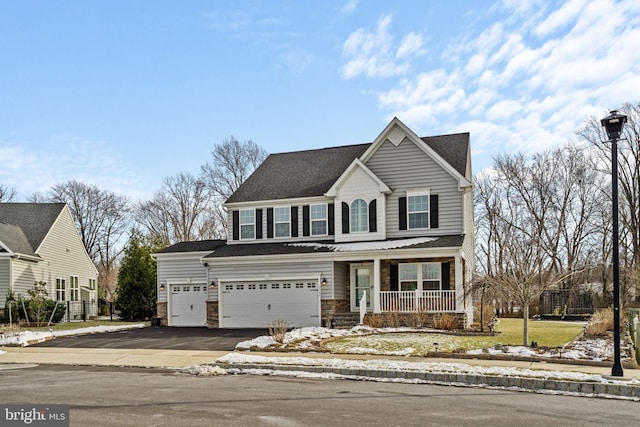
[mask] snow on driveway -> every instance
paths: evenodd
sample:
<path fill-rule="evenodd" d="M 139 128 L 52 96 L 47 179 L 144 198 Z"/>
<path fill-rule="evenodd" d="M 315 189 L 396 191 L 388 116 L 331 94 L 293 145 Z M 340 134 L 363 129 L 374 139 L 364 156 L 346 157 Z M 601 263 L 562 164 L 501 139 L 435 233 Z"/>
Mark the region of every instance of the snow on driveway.
<path fill-rule="evenodd" d="M 0 334 L 0 346 L 5 345 L 10 345 L 27 346 L 30 344 L 38 343 L 54 337 L 74 335 L 92 334 L 117 331 L 129 329 L 143 328 L 147 325 L 143 323 L 119 325 L 104 325 L 64 330 L 38 331 L 7 332 Z M 5 353 L 0 351 L 0 354 Z"/>

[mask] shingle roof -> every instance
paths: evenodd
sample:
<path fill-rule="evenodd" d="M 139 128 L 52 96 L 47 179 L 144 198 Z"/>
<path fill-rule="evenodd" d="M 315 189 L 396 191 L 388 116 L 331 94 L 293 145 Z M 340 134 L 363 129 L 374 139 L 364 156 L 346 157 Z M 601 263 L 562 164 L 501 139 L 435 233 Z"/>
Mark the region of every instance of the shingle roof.
<path fill-rule="evenodd" d="M 271 255 L 284 255 L 314 253 L 327 253 L 342 252 L 335 247 L 340 245 L 332 242 L 306 242 L 302 243 L 298 242 L 290 242 L 286 243 L 265 243 L 225 245 L 220 247 L 203 258 L 219 258 L 248 256 Z M 445 236 L 439 236 L 431 240 L 418 243 L 412 243 L 415 239 L 411 238 L 405 239 L 389 239 L 385 241 L 369 242 L 374 248 L 378 243 L 385 242 L 393 243 L 388 250 L 394 250 L 399 248 L 406 249 L 419 249 L 460 247 L 463 243 L 464 239 L 464 235 L 447 235 Z M 405 245 L 401 245 L 403 241 L 409 242 Z"/>
<path fill-rule="evenodd" d="M 0 241 L 9 248 L 12 252 L 26 255 L 35 256 L 34 251 L 21 228 L 17 226 L 3 223 L 0 223 Z M 0 252 L 6 252 L 1 247 Z"/>
<path fill-rule="evenodd" d="M 226 202 L 231 203 L 253 201 L 286 199 L 304 197 L 321 196 L 326 193 L 352 162 L 359 157 L 370 147 L 371 143 L 365 144 L 273 154 L 269 155 L 266 159 Z M 469 133 L 434 136 L 421 138 L 423 142 L 433 149 L 436 153 L 453 166 L 461 175 L 465 177 L 468 147 L 469 143 Z"/>
<path fill-rule="evenodd" d="M 213 251 L 225 244 L 225 240 L 201 240 L 203 241 L 180 242 L 156 252 L 158 254 L 173 253 L 196 252 L 208 252 Z"/>
<path fill-rule="evenodd" d="M 64 203 L 0 203 L 0 223 L 16 226 L 20 228 L 32 249 L 32 252 L 36 251 L 60 214 L 65 205 Z"/>

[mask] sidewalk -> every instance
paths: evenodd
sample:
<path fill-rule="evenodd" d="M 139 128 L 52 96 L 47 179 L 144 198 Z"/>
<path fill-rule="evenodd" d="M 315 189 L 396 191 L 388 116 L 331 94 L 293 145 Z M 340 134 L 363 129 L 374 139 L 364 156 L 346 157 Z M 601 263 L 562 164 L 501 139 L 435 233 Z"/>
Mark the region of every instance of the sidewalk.
<path fill-rule="evenodd" d="M 402 380 L 448 385 L 468 385 L 573 394 L 589 396 L 614 397 L 640 400 L 640 369 L 626 369 L 623 377 L 609 378 L 611 367 L 534 362 L 495 360 L 432 358 L 394 356 L 344 355 L 312 353 L 236 352 L 214 351 L 128 349 L 64 348 L 37 347 L 0 347 L 0 367 L 4 364 L 34 364 L 143 367 L 148 368 L 180 368 L 196 365 L 207 365 L 229 354 L 255 356 L 261 361 L 216 363 L 221 367 L 239 372 L 271 371 L 304 372 L 332 374 L 346 378 Z M 358 365 L 357 361 L 394 361 L 419 364 L 429 363 L 460 364 L 483 367 L 504 367 L 544 372 L 535 378 L 525 375 L 488 375 L 473 373 L 461 373 L 371 368 L 365 362 Z M 564 380 L 551 376 L 545 378 L 544 371 L 591 374 L 602 376 L 606 381 L 584 381 Z M 354 362 L 352 366 L 335 366 L 322 364 L 330 359 Z M 290 358 L 302 358 L 307 363 L 292 363 Z"/>

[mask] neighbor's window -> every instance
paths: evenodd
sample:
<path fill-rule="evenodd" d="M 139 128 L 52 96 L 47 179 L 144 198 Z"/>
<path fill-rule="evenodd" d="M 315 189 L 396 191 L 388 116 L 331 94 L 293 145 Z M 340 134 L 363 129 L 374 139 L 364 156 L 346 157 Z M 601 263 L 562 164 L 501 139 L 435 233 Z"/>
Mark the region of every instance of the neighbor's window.
<path fill-rule="evenodd" d="M 418 264 L 399 264 L 399 273 L 400 291 L 414 291 L 417 289 L 418 279 Z"/>
<path fill-rule="evenodd" d="M 408 196 L 407 200 L 408 204 L 407 208 L 408 220 L 408 229 L 429 228 L 429 196 L 425 194 L 420 195 Z"/>
<path fill-rule="evenodd" d="M 59 301 L 66 301 L 66 281 L 65 279 L 57 278 L 56 281 L 56 300 Z"/>
<path fill-rule="evenodd" d="M 367 203 L 362 199 L 357 199 L 352 202 L 351 207 L 351 232 L 368 232 L 368 212 Z"/>
<path fill-rule="evenodd" d="M 70 300 L 73 301 L 79 301 L 79 292 L 78 277 L 76 276 L 70 276 L 69 286 L 70 290 Z"/>
<path fill-rule="evenodd" d="M 327 235 L 327 204 L 318 204 L 316 205 L 310 205 L 311 233 L 313 236 L 320 235 Z"/>
<path fill-rule="evenodd" d="M 89 279 L 89 289 L 91 290 L 95 290 L 96 288 L 96 279 Z"/>
<path fill-rule="evenodd" d="M 275 237 L 290 237 L 290 213 L 291 209 L 288 207 L 276 207 L 274 210 Z"/>
<path fill-rule="evenodd" d="M 255 210 L 250 209 L 248 210 L 241 210 L 239 215 L 240 219 L 240 235 L 241 239 L 255 239 Z"/>

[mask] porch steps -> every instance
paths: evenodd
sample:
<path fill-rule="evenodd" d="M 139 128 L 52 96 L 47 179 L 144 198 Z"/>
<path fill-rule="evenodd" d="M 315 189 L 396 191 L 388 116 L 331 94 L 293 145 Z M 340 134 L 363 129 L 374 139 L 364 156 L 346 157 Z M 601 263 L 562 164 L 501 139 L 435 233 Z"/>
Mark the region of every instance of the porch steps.
<path fill-rule="evenodd" d="M 337 329 L 349 329 L 359 324 L 360 318 L 359 313 L 346 312 L 348 313 L 334 313 L 331 320 L 331 327 Z"/>

